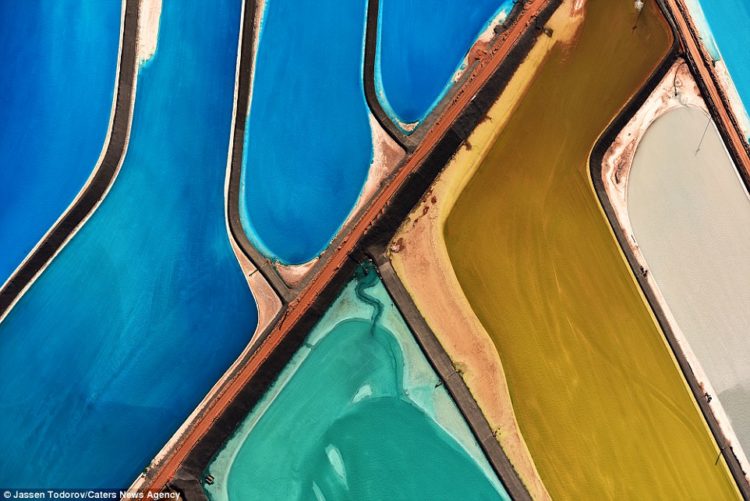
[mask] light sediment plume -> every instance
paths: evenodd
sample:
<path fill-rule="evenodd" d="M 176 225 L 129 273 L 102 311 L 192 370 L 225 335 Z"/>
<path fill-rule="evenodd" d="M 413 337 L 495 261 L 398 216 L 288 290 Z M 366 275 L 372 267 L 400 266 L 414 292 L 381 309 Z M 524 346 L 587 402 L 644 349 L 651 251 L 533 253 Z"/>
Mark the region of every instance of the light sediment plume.
<path fill-rule="evenodd" d="M 510 500 L 447 390 L 430 365 L 371 264 L 366 262 L 317 324 L 275 382 L 209 464 L 205 473 L 214 480 L 203 487 L 211 500 L 244 499 L 459 499 L 468 491 L 478 499 Z"/>
<path fill-rule="evenodd" d="M 138 60 L 139 64 L 143 63 L 151 59 L 156 51 L 158 43 L 159 29 L 162 7 L 162 0 L 141 0 L 140 13 L 140 19 L 138 33 Z"/>

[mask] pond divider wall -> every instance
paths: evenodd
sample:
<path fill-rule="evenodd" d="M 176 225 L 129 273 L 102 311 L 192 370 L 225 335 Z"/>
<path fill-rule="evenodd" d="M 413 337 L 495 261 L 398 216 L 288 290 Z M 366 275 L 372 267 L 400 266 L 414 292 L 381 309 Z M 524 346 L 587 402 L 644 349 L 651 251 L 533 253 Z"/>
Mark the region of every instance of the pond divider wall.
<path fill-rule="evenodd" d="M 381 278 L 385 287 L 432 367 L 444 383 L 448 392 L 456 403 L 490 464 L 514 500 L 532 500 L 531 496 L 517 472 L 499 444 L 488 422 L 466 384 L 433 332 L 419 311 L 405 287 L 398 277 L 389 260 L 380 249 L 376 249 L 376 253 L 373 257 L 376 261 Z"/>
<path fill-rule="evenodd" d="M 679 57 L 685 57 L 685 52 L 680 45 L 682 33 L 677 29 L 669 9 L 665 7 L 663 0 L 657 1 L 674 34 L 674 43 L 669 53 L 652 74 L 644 85 L 630 100 L 604 131 L 595 145 L 589 159 L 590 174 L 595 191 L 618 243 L 624 254 L 633 274 L 645 296 L 676 359 L 679 367 L 710 430 L 717 443 L 744 500 L 750 499 L 750 484 L 738 460 L 731 448 L 705 398 L 703 388 L 699 383 L 669 323 L 653 289 L 640 271 L 640 266 L 628 243 L 628 237 L 619 225 L 616 215 L 607 195 L 602 174 L 603 157 L 620 132 L 643 105 Z M 715 103 L 712 102 L 701 79 L 695 78 L 713 119 L 717 124 L 722 137 L 726 144 L 727 131 L 723 126 Z M 742 166 L 741 157 L 730 146 L 728 149 L 736 166 Z M 694 64 L 690 58 L 686 58 L 692 73 L 697 74 Z M 747 184 L 747 173 L 740 169 L 743 180 Z"/>
<path fill-rule="evenodd" d="M 255 23 L 258 7 L 258 0 L 244 0 L 239 48 L 237 81 L 235 88 L 236 104 L 234 110 L 232 138 L 227 199 L 227 216 L 231 233 L 241 250 L 253 263 L 285 304 L 292 298 L 292 291 L 277 272 L 272 262 L 258 251 L 250 242 L 242 226 L 240 212 L 239 196 L 245 141 L 245 131 L 247 124 L 256 42 Z"/>
<path fill-rule="evenodd" d="M 415 139 L 403 133 L 390 118 L 382 107 L 377 96 L 375 80 L 375 61 L 377 56 L 378 34 L 378 22 L 380 5 L 380 0 L 368 0 L 365 44 L 364 71 L 363 75 L 365 96 L 368 106 L 378 122 L 389 135 L 402 147 L 408 152 L 412 151 L 417 143 Z"/>
<path fill-rule="evenodd" d="M 114 181 L 125 153 L 131 124 L 137 73 L 137 38 L 139 19 L 139 0 L 124 0 L 125 8 L 118 64 L 117 82 L 114 91 L 116 96 L 109 140 L 100 164 L 95 170 L 85 186 L 60 218 L 14 272 L 0 290 L 0 322 L 16 302 L 78 229 L 94 211 L 106 194 Z"/>

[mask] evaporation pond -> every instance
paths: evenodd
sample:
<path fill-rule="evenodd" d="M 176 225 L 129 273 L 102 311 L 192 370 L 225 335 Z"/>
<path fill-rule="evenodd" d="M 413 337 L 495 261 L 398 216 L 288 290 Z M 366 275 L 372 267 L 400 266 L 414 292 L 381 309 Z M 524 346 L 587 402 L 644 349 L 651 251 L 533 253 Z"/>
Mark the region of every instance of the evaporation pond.
<path fill-rule="evenodd" d="M 205 488 L 212 500 L 233 499 L 463 499 L 470 491 L 476 499 L 509 499 L 458 410 L 418 346 L 373 269 L 361 268 L 324 316 L 266 394 L 207 468 L 216 481 Z M 371 319 L 380 310 L 375 323 Z"/>

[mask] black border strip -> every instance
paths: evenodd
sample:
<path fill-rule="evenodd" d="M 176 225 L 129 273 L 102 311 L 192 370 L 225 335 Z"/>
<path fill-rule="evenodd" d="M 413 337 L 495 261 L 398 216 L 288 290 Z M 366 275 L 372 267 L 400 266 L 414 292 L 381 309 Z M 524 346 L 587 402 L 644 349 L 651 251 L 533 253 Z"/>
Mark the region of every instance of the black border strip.
<path fill-rule="evenodd" d="M 643 86 L 630 100 L 605 130 L 596 143 L 589 157 L 589 172 L 594 189 L 620 247 L 625 255 L 631 270 L 646 298 L 648 305 L 654 313 L 681 371 L 706 422 L 727 464 L 731 474 L 744 500 L 750 499 L 750 485 L 738 460 L 722 431 L 716 418 L 704 397 L 704 391 L 698 381 L 669 323 L 653 289 L 643 275 L 639 272 L 640 266 L 628 243 L 628 238 L 620 226 L 616 215 L 605 189 L 602 168 L 604 156 L 621 131 L 643 105 L 679 57 L 687 59 L 680 43 L 680 35 L 671 12 L 662 0 L 656 1 L 672 32 L 674 41 L 671 49 Z M 722 123 L 712 102 L 709 109 L 714 122 Z M 701 85 L 701 92 L 708 105 L 710 99 L 705 92 L 705 87 Z M 735 165 L 743 165 L 737 162 L 736 152 L 730 149 Z M 726 138 L 725 129 L 720 129 L 722 140 Z M 696 74 L 694 66 L 689 66 L 692 73 Z"/>
<path fill-rule="evenodd" d="M 119 57 L 119 71 L 114 91 L 116 97 L 109 140 L 99 168 L 94 172 L 88 185 L 81 191 L 78 199 L 71 204 L 62 216 L 23 263 L 16 269 L 0 291 L 0 319 L 9 311 L 28 285 L 32 283 L 76 230 L 79 225 L 93 212 L 112 184 L 116 176 L 120 162 L 126 151 L 126 144 L 132 118 L 131 104 L 133 100 L 137 75 L 137 35 L 139 19 L 139 0 L 124 0 L 125 8 Z"/>
<path fill-rule="evenodd" d="M 374 249 L 375 253 L 369 257 L 377 260 L 378 271 L 384 285 L 390 296 L 433 369 L 444 383 L 446 388 L 465 420 L 495 473 L 513 500 L 532 500 L 531 495 L 499 443 L 484 415 L 463 379 L 456 370 L 448 355 L 422 316 L 382 249 Z"/>
<path fill-rule="evenodd" d="M 379 123 L 392 139 L 408 152 L 412 151 L 417 144 L 412 137 L 403 133 L 395 124 L 384 110 L 377 96 L 375 72 L 375 65 L 377 57 L 377 51 L 379 24 L 380 0 L 369 0 L 367 14 L 363 76 L 365 97 L 371 111 Z"/>
<path fill-rule="evenodd" d="M 259 252 L 248 239 L 241 222 L 239 197 L 245 142 L 245 134 L 249 110 L 256 41 L 255 23 L 258 7 L 258 0 L 244 0 L 243 24 L 241 28 L 241 38 L 238 62 L 239 67 L 237 84 L 235 89 L 236 103 L 234 113 L 234 126 L 231 153 L 228 192 L 227 190 L 227 214 L 230 232 L 240 249 L 269 283 L 283 303 L 287 303 L 293 296 L 291 289 L 277 272 L 272 261 Z"/>

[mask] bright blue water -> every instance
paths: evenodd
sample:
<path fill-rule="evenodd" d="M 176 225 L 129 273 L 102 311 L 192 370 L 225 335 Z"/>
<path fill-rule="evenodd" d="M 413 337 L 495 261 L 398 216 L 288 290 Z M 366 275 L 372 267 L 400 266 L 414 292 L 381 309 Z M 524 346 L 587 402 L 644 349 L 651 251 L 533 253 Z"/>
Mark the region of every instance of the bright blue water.
<path fill-rule="evenodd" d="M 241 271 L 230 249 L 224 221 L 223 192 L 231 117 L 241 0 L 166 0 L 163 7 L 158 48 L 155 57 L 140 70 L 130 146 L 122 170 L 105 202 L 27 293 L 0 326 L 0 486 L 119 487 L 128 485 L 175 431 L 251 338 L 256 322 L 256 308 Z"/>
<path fill-rule="evenodd" d="M 88 0 L 26 1 L 0 1 L 0 285 L 6 280 L 74 198 L 92 171 L 102 149 L 108 126 L 114 91 L 118 51 L 121 7 L 120 0 Z"/>
<path fill-rule="evenodd" d="M 444 0 L 438 3 L 425 0 L 380 0 L 378 51 L 375 70 L 376 86 L 382 106 L 392 119 L 406 124 L 422 121 L 440 100 L 450 87 L 452 76 L 460 69 L 466 55 L 480 34 L 501 11 L 510 12 L 516 0 Z"/>
<path fill-rule="evenodd" d="M 710 30 L 732 78 L 746 110 L 750 107 L 750 2 L 746 0 L 705 0 L 700 3 L 707 21 L 710 26 Z"/>
<path fill-rule="evenodd" d="M 255 79 L 245 139 L 245 148 L 240 195 L 240 212 L 244 229 L 252 243 L 267 256 L 287 264 L 301 264 L 317 256 L 331 241 L 355 204 L 366 178 L 373 154 L 367 106 L 362 81 L 367 2 L 363 0 L 300 2 L 267 0 L 255 67 Z"/>

